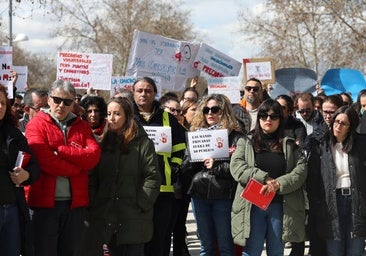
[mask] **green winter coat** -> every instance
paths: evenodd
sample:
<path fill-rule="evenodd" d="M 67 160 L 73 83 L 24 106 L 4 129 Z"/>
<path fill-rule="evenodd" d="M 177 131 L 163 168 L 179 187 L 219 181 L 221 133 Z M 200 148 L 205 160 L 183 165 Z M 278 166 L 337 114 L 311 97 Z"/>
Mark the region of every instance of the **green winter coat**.
<path fill-rule="evenodd" d="M 151 240 L 153 232 L 153 207 L 157 197 L 160 192 L 161 179 L 158 167 L 157 157 L 153 143 L 148 137 L 143 128 L 139 126 L 138 136 L 131 141 L 128 146 L 128 154 L 121 154 L 119 147 L 119 143 L 116 143 L 114 152 L 107 151 L 102 151 L 102 155 L 99 163 L 90 173 L 89 187 L 90 194 L 89 227 L 87 231 L 86 244 L 82 255 L 101 255 L 102 244 L 111 241 L 113 235 L 115 235 L 117 245 L 140 244 L 144 244 Z"/>
<path fill-rule="evenodd" d="M 283 196 L 283 229 L 282 237 L 283 241 L 298 242 L 305 240 L 305 199 L 303 187 L 307 174 L 306 158 L 300 151 L 292 138 L 285 137 L 283 141 L 283 149 L 287 163 L 286 174 L 276 178 L 280 184 L 280 189 L 277 193 Z M 264 184 L 264 182 L 267 177 L 267 172 L 255 167 L 255 157 L 252 142 L 248 137 L 239 139 L 236 150 L 231 157 L 230 170 L 232 175 L 238 184 L 232 209 L 232 233 L 235 244 L 245 246 L 246 241 L 249 237 L 250 231 L 250 214 L 252 204 L 240 196 L 249 180 L 253 178 Z"/>

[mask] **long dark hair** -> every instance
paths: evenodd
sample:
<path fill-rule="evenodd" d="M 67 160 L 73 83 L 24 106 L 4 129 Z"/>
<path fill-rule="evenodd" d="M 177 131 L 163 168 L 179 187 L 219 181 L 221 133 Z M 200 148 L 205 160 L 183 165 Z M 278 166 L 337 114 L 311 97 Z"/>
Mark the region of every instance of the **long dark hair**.
<path fill-rule="evenodd" d="M 283 115 L 282 106 L 275 100 L 271 99 L 267 99 L 258 107 L 258 112 L 255 129 L 252 131 L 254 144 L 254 149 L 256 153 L 263 152 L 263 151 L 282 152 L 282 142 L 284 135 L 284 125 L 285 123 Z M 263 131 L 260 125 L 260 115 L 267 114 L 271 109 L 274 113 L 274 114 L 279 116 L 279 126 L 274 133 L 270 135 L 271 140 L 269 145 L 267 140 L 264 139 L 269 137 Z"/>
<path fill-rule="evenodd" d="M 126 119 L 125 123 L 121 129 L 121 133 L 112 132 L 108 129 L 101 142 L 101 148 L 106 151 L 113 152 L 115 148 L 116 143 L 120 143 L 119 146 L 121 152 L 125 154 L 128 152 L 128 146 L 131 141 L 137 136 L 138 132 L 138 125 L 134 119 L 134 113 L 131 101 L 129 99 L 122 97 L 116 97 L 118 98 L 113 98 L 109 101 L 107 105 L 114 102 L 120 105 L 124 111 Z"/>
<path fill-rule="evenodd" d="M 330 139 L 333 146 L 337 143 L 337 138 L 335 137 L 333 132 L 334 130 L 333 126 L 337 116 L 340 114 L 344 114 L 348 117 L 350 125 L 349 130 L 345 139 L 342 143 L 343 148 L 342 149 L 343 152 L 348 153 L 351 151 L 353 143 L 354 135 L 354 133 L 359 123 L 359 118 L 358 114 L 354 108 L 347 106 L 342 106 L 335 112 L 330 124 Z"/>
<path fill-rule="evenodd" d="M 3 120 L 4 123 L 7 123 L 11 125 L 11 126 L 18 127 L 18 119 L 14 113 L 12 112 L 11 107 L 10 100 L 8 99 L 8 95 L 6 87 L 4 85 L 0 84 L 0 93 L 2 93 L 5 95 L 6 101 L 6 109 L 5 114 Z"/>

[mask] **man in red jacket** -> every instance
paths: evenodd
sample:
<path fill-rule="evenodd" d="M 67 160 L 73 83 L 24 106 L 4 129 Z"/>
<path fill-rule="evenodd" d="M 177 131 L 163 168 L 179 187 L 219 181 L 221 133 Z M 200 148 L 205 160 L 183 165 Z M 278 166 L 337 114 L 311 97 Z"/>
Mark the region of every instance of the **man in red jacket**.
<path fill-rule="evenodd" d="M 42 110 L 30 120 L 26 127 L 25 133 L 29 144 L 38 161 L 41 171 L 40 178 L 30 188 L 28 200 L 29 205 L 34 211 L 33 220 L 35 232 L 35 256 L 70 256 L 77 255 L 84 227 L 85 209 L 88 205 L 88 171 L 98 163 L 101 151 L 99 146 L 94 138 L 88 123 L 71 112 L 76 94 L 75 87 L 69 82 L 58 80 L 50 87 L 48 102 L 50 109 Z"/>

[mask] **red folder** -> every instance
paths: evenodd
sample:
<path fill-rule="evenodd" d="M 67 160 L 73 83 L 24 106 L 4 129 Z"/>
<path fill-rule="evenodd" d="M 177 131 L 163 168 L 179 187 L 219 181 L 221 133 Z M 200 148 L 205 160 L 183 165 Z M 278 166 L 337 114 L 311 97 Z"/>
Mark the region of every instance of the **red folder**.
<path fill-rule="evenodd" d="M 264 210 L 266 210 L 271 202 L 275 195 L 275 192 L 272 191 L 266 195 L 260 193 L 261 187 L 262 189 L 263 184 L 252 178 L 248 183 L 241 195 L 241 197 L 247 200 L 258 207 Z"/>

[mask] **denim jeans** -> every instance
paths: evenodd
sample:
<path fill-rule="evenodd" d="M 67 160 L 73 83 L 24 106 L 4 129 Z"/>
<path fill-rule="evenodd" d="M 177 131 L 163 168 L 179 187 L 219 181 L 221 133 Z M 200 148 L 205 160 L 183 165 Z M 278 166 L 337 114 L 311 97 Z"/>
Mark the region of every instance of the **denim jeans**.
<path fill-rule="evenodd" d="M 337 207 L 339 223 L 339 231 L 341 236 L 341 240 L 327 240 L 326 243 L 327 251 L 327 255 L 337 256 L 341 256 L 345 255 L 350 256 L 361 256 L 363 253 L 365 245 L 365 237 L 351 238 L 352 228 L 352 196 L 345 196 L 337 193 Z"/>
<path fill-rule="evenodd" d="M 231 214 L 232 200 L 212 200 L 193 197 L 191 200 L 193 207 L 200 241 L 201 245 L 200 256 L 210 256 L 215 255 L 215 245 L 217 240 L 220 256 L 231 256 L 235 255 L 234 250 L 234 245 L 231 232 Z"/>
<path fill-rule="evenodd" d="M 266 211 L 259 208 L 252 204 L 251 212 L 250 225 L 250 233 L 249 237 L 246 242 L 246 245 L 243 250 L 242 256 L 261 256 L 264 244 L 264 241 L 266 241 L 266 251 L 268 256 L 284 256 L 284 244 L 282 241 L 283 217 L 283 208 L 282 203 L 271 203 Z"/>
<path fill-rule="evenodd" d="M 10 256 L 19 256 L 20 254 L 21 240 L 19 218 L 18 208 L 16 204 L 5 204 L 0 206 L 0 254 Z"/>

